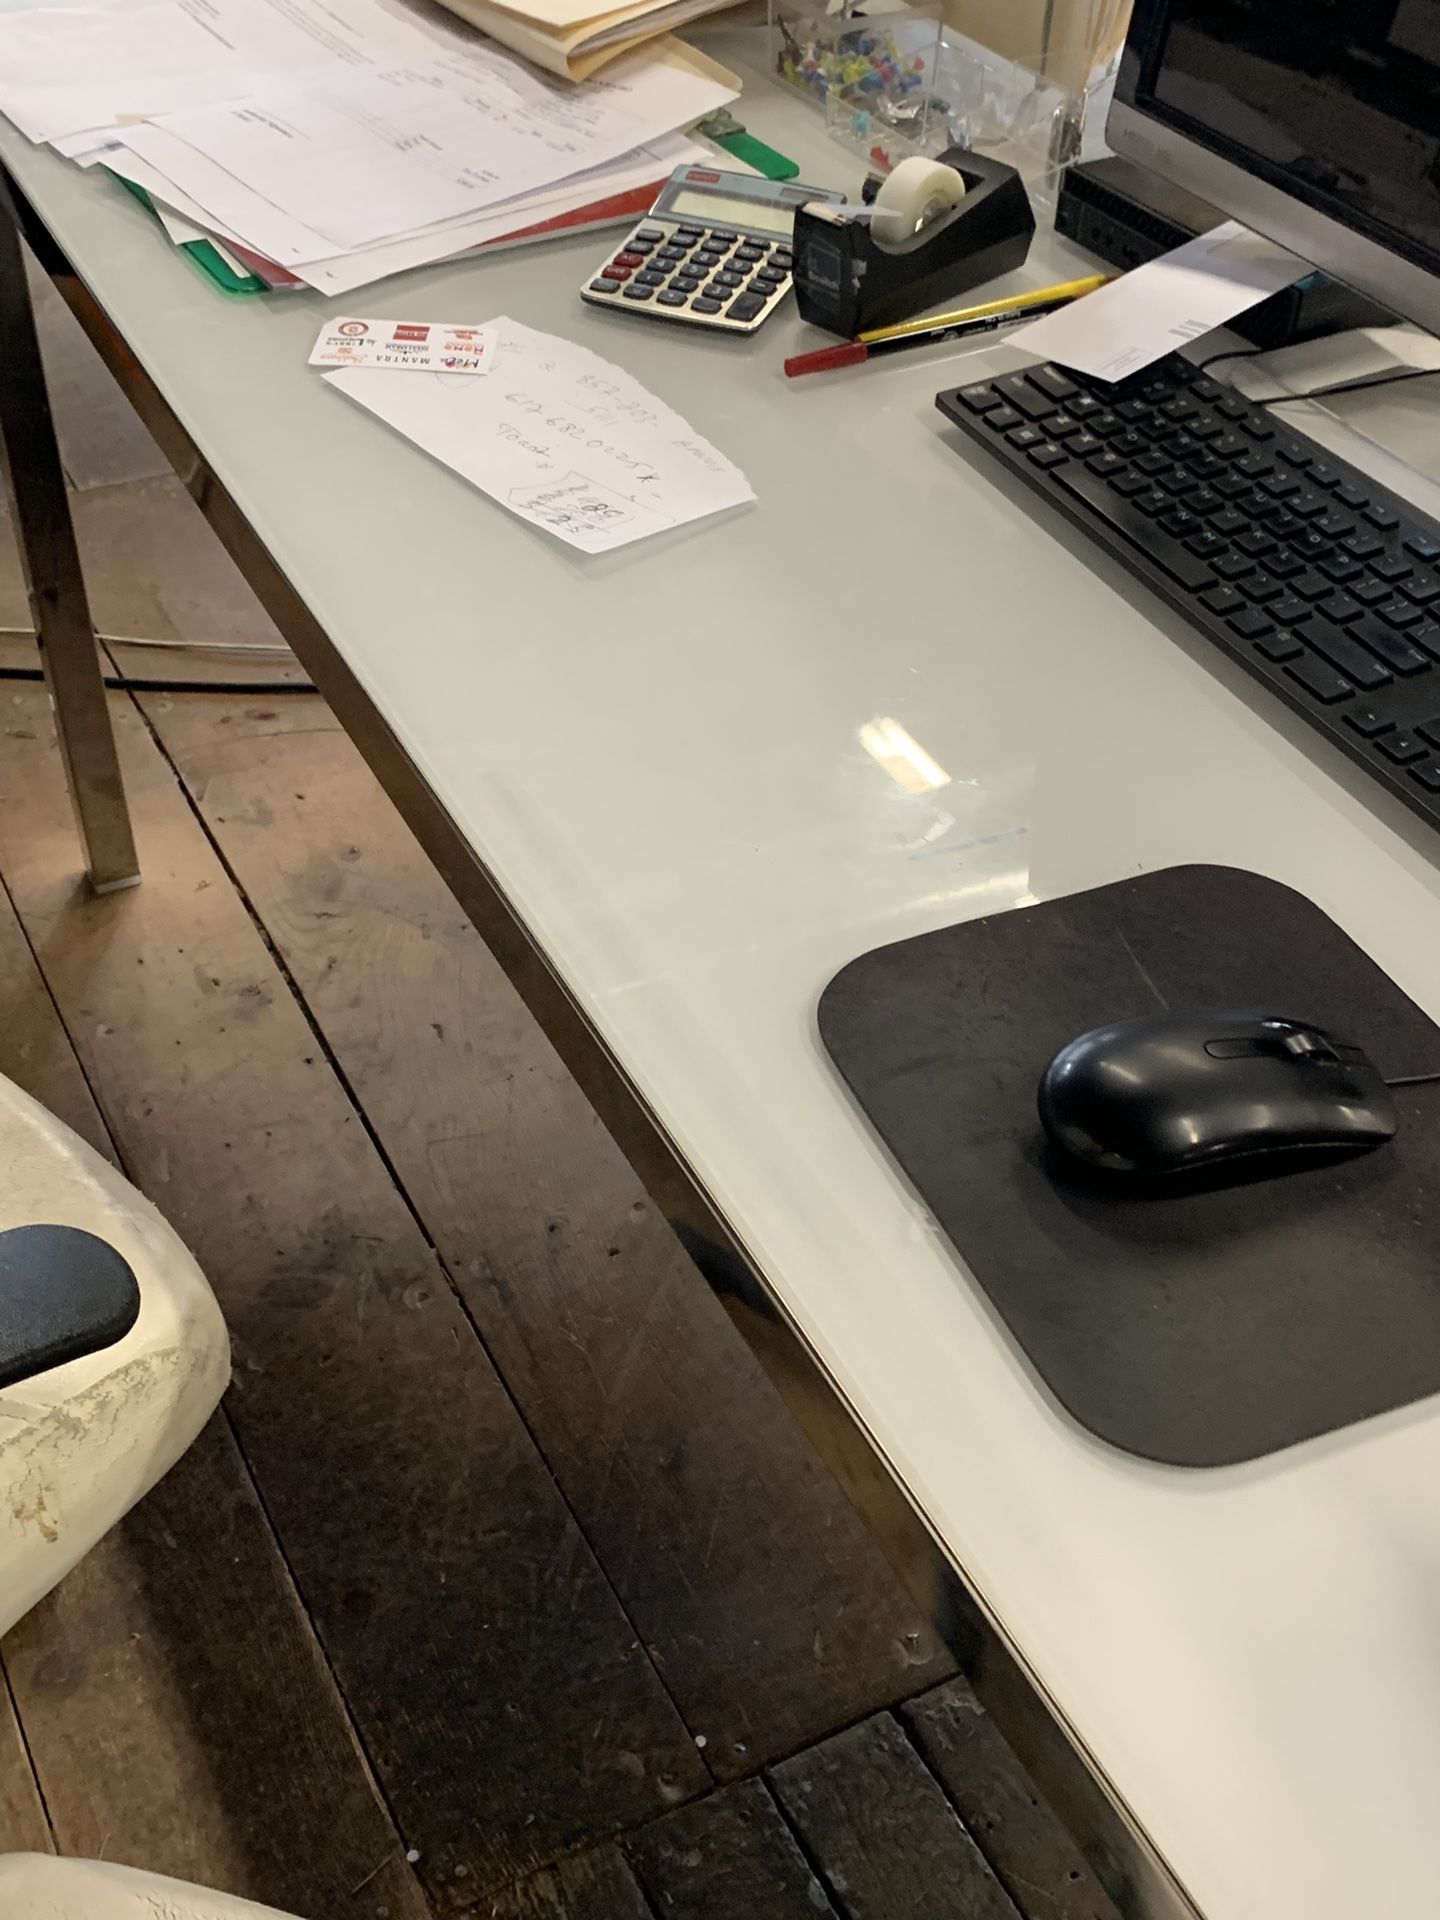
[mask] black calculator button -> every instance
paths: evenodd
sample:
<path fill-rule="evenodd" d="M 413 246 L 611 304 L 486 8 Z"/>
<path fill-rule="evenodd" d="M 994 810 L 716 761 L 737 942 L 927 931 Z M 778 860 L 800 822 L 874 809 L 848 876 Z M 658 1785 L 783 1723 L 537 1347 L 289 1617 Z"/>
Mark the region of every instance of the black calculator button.
<path fill-rule="evenodd" d="M 775 294 L 775 286 L 770 283 L 758 279 L 750 281 L 746 292 L 766 302 Z"/>
<path fill-rule="evenodd" d="M 655 256 L 656 262 L 676 262 L 686 258 L 687 249 L 671 245 L 660 249 Z"/>
<path fill-rule="evenodd" d="M 765 301 L 747 292 L 732 302 L 727 311 L 727 317 L 735 321 L 747 322 L 755 318 L 764 309 Z"/>
<path fill-rule="evenodd" d="M 634 239 L 652 244 L 657 243 L 665 238 L 663 230 L 652 228 L 646 228 L 635 231 Z"/>
<path fill-rule="evenodd" d="M 676 229 L 675 238 L 688 244 L 692 244 L 702 238 L 702 229 L 690 225 Z"/>
<path fill-rule="evenodd" d="M 737 259 L 749 262 L 753 262 L 762 258 L 763 251 L 759 246 L 748 244 L 737 249 L 736 255 Z"/>
<path fill-rule="evenodd" d="M 737 289 L 733 286 L 724 284 L 718 278 L 710 281 L 703 290 L 707 297 L 716 299 L 723 303 L 737 296 Z"/>
<path fill-rule="evenodd" d="M 756 282 L 772 288 L 783 284 L 789 277 L 786 273 L 778 269 L 766 267 L 759 270 L 756 276 Z"/>
<path fill-rule="evenodd" d="M 720 264 L 720 255 L 710 251 L 697 251 L 694 255 L 691 263 L 697 271 L 709 271 Z"/>
<path fill-rule="evenodd" d="M 597 293 L 614 294 L 620 291 L 620 284 L 617 280 L 600 278 L 591 282 L 589 290 Z"/>
<path fill-rule="evenodd" d="M 710 234 L 711 240 L 728 246 L 734 244 L 739 237 L 737 233 L 729 230 L 712 230 Z"/>
<path fill-rule="evenodd" d="M 650 286 L 643 286 L 635 283 L 624 286 L 623 292 L 625 297 L 637 300 L 648 300 L 654 297 L 654 288 Z"/>
<path fill-rule="evenodd" d="M 743 275 L 729 270 L 722 270 L 715 275 L 711 287 L 726 290 L 732 290 L 739 287 L 743 284 Z"/>
<path fill-rule="evenodd" d="M 657 304 L 669 307 L 681 307 L 686 304 L 687 296 L 682 292 L 671 289 L 666 289 L 657 295 Z"/>
<path fill-rule="evenodd" d="M 793 257 L 791 251 L 777 247 L 772 253 L 771 260 L 772 265 L 782 268 L 788 272 L 793 267 Z"/>
<path fill-rule="evenodd" d="M 699 279 L 689 274 L 682 274 L 674 277 L 670 282 L 670 289 L 688 295 L 697 291 L 701 284 Z"/>
<path fill-rule="evenodd" d="M 641 256 L 650 254 L 654 250 L 655 242 L 640 239 L 633 236 L 626 244 L 626 251 Z"/>
<path fill-rule="evenodd" d="M 664 272 L 647 269 L 635 274 L 635 280 L 638 285 L 657 287 L 665 284 L 666 276 Z"/>
<path fill-rule="evenodd" d="M 719 312 L 722 304 L 720 300 L 703 295 L 695 297 L 691 304 L 693 311 L 704 314 L 713 314 Z"/>

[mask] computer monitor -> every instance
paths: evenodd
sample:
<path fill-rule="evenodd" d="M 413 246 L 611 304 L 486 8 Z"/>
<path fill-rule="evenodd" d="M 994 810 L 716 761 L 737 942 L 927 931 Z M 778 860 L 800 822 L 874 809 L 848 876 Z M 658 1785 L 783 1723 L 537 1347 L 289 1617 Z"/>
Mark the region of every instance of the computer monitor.
<path fill-rule="evenodd" d="M 1158 172 L 1396 312 L 1440 334 L 1440 0 L 1136 0 L 1106 134 L 1114 150 Z"/>

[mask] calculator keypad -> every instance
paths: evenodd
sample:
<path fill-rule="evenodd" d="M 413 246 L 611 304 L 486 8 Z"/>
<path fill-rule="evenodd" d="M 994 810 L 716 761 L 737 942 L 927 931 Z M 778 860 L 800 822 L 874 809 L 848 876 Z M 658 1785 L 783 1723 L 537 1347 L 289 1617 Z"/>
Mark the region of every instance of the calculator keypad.
<path fill-rule="evenodd" d="M 753 331 L 790 289 L 793 258 L 790 246 L 730 230 L 652 222 L 636 229 L 582 289 L 582 299 L 613 303 L 616 293 L 634 304 L 632 310 L 665 311 L 656 317 L 697 320 L 723 331 Z"/>

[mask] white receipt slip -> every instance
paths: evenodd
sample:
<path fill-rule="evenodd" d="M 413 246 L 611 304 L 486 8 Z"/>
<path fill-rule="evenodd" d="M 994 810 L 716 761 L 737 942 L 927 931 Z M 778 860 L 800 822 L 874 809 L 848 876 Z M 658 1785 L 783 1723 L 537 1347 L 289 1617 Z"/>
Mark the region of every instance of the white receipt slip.
<path fill-rule="evenodd" d="M 455 383 L 348 367 L 325 377 L 341 394 L 369 410 L 513 513 L 587 553 L 601 553 L 754 499 L 751 487 L 737 468 L 629 375 L 585 349 L 502 317 L 484 325 L 494 359 L 489 378 Z"/>
<path fill-rule="evenodd" d="M 327 322 L 322 328 L 307 364 L 326 367 L 365 367 L 393 371 L 475 375 L 488 371 L 493 358 L 487 351 L 489 343 L 485 330 L 471 325 L 373 319 L 345 316 Z"/>
<path fill-rule="evenodd" d="M 1163 256 L 1132 270 L 1113 282 L 1007 336 L 1011 343 L 1068 368 L 1109 381 L 1120 380 L 1205 334 L 1312 271 L 1304 261 L 1231 221 Z"/>

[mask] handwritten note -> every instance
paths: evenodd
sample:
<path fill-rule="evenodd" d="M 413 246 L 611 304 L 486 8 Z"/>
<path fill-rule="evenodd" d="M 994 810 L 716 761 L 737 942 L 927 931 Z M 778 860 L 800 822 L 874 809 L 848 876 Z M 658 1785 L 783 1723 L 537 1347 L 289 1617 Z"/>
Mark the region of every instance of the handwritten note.
<path fill-rule="evenodd" d="M 324 376 L 339 392 L 369 410 L 518 516 L 589 554 L 602 552 L 754 499 L 753 490 L 735 466 L 631 376 L 582 347 L 503 318 L 485 324 L 491 370 L 484 380 L 453 383 L 441 377 L 349 368 Z"/>

